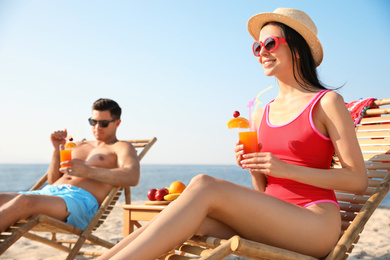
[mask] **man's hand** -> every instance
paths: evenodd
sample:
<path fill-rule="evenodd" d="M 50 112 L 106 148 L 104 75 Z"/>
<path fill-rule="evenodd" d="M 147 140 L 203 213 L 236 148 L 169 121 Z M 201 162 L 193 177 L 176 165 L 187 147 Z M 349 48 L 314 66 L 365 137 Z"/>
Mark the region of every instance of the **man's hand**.
<path fill-rule="evenodd" d="M 55 149 L 59 149 L 59 147 L 62 143 L 63 146 L 66 142 L 67 132 L 66 128 L 65 130 L 59 130 L 52 133 L 50 137 L 52 144 Z"/>
<path fill-rule="evenodd" d="M 66 164 L 72 166 L 61 168 L 60 167 L 60 171 L 64 174 L 67 174 L 72 176 L 83 177 L 88 177 L 88 174 L 91 168 L 91 167 L 86 164 L 85 163 L 84 161 L 77 159 L 75 159 L 71 161 L 65 161 L 61 163 L 61 165 Z"/>
<path fill-rule="evenodd" d="M 84 161 L 84 159 L 75 158 L 70 161 L 65 161 L 60 164 L 62 165 L 69 164 L 69 167 L 60 168 L 58 163 L 56 170 L 63 174 L 76 177 L 87 178 L 104 183 L 114 186 L 128 187 L 129 186 L 135 186 L 139 183 L 140 172 L 139 161 L 137 157 L 137 153 L 134 147 L 130 143 L 118 141 L 112 148 L 117 156 L 117 162 L 115 166 L 113 161 L 111 165 L 103 167 L 92 165 L 91 166 L 89 161 Z"/>

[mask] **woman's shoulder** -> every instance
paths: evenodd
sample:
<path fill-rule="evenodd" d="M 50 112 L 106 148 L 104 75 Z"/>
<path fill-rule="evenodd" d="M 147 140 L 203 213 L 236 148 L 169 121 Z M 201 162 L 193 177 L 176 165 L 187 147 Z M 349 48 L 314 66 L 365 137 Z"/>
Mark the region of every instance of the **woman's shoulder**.
<path fill-rule="evenodd" d="M 336 107 L 341 106 L 339 105 L 345 106 L 344 98 L 338 93 L 334 91 L 329 91 L 324 94 L 320 101 L 321 106 L 322 106 L 327 109 L 327 108 Z"/>
<path fill-rule="evenodd" d="M 342 119 L 342 121 L 349 120 L 350 116 L 350 113 L 349 113 L 345 104 L 344 99 L 341 95 L 336 92 L 332 91 L 329 91 L 322 97 L 319 103 L 320 110 L 320 114 L 324 115 L 326 119 L 327 118 L 335 119 L 336 118 Z"/>

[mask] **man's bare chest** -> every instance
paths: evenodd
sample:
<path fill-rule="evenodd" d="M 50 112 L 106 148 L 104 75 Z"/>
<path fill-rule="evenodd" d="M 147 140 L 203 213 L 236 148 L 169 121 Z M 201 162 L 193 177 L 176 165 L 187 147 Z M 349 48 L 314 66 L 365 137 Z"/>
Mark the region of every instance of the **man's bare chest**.
<path fill-rule="evenodd" d="M 90 148 L 92 147 L 80 147 L 80 149 L 75 149 L 72 153 L 72 159 L 78 159 L 82 160 L 88 165 L 96 167 L 105 168 L 113 168 L 117 167 L 117 161 L 118 159 L 116 154 L 113 150 L 106 147 L 102 148 L 98 147 Z"/>

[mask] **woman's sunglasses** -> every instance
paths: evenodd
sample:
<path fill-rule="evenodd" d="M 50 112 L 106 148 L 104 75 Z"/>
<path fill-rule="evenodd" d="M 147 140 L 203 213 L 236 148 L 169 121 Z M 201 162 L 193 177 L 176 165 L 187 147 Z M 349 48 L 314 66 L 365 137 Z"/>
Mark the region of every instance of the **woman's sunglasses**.
<path fill-rule="evenodd" d="M 90 125 L 92 126 L 96 126 L 96 124 L 99 124 L 99 126 L 104 128 L 108 126 L 111 122 L 114 122 L 118 119 L 110 120 L 111 121 L 107 120 L 95 120 L 91 118 L 88 119 Z"/>
<path fill-rule="evenodd" d="M 278 47 L 280 43 L 286 43 L 286 39 L 284 38 L 279 38 L 275 36 L 272 36 L 265 39 L 264 43 L 259 41 L 255 41 L 253 44 L 252 49 L 253 53 L 257 58 L 258 56 L 259 58 L 262 47 L 264 47 L 267 52 L 270 53 L 275 51 Z"/>

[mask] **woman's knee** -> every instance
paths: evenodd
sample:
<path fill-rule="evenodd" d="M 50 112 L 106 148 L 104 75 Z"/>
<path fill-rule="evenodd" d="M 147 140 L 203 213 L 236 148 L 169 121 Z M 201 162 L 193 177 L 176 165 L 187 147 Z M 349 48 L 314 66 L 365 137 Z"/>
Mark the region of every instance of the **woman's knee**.
<path fill-rule="evenodd" d="M 192 179 L 189 184 L 185 191 L 187 194 L 190 193 L 199 197 L 200 198 L 199 196 L 206 196 L 211 197 L 215 195 L 211 194 L 216 191 L 216 185 L 217 183 L 216 178 L 213 177 L 205 174 L 199 174 Z"/>
<path fill-rule="evenodd" d="M 214 177 L 204 174 L 200 174 L 196 176 L 191 180 L 189 185 L 188 188 L 195 188 L 204 190 L 208 190 L 210 188 L 215 188 L 216 179 Z"/>

